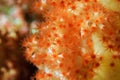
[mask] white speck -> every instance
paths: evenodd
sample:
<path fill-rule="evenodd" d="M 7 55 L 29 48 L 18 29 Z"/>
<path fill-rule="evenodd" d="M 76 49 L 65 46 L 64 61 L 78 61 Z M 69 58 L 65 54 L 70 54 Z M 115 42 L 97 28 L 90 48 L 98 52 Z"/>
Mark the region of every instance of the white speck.
<path fill-rule="evenodd" d="M 5 25 L 8 21 L 6 16 L 1 16 L 1 19 L 0 24 Z"/>
<path fill-rule="evenodd" d="M 57 63 L 60 64 L 60 62 L 61 61 L 57 60 Z"/>
<path fill-rule="evenodd" d="M 84 4 L 80 2 L 79 1 L 76 5 L 81 8 L 85 7 L 84 6 Z"/>
<path fill-rule="evenodd" d="M 37 44 L 37 41 L 33 40 L 32 42 L 33 44 Z"/>
<path fill-rule="evenodd" d="M 38 8 L 42 11 L 43 9 L 43 7 Z"/>
<path fill-rule="evenodd" d="M 99 24 L 99 28 L 102 29 L 104 28 L 104 25 L 103 24 Z"/>
<path fill-rule="evenodd" d="M 90 26 L 96 26 L 96 23 L 94 23 Z"/>
<path fill-rule="evenodd" d="M 57 56 L 60 58 L 63 58 L 63 55 L 61 54 Z"/>
<path fill-rule="evenodd" d="M 51 54 L 53 53 L 51 49 L 52 48 L 48 48 L 48 53 Z"/>
<path fill-rule="evenodd" d="M 87 52 L 85 48 L 81 48 L 83 54 L 85 54 Z"/>
<path fill-rule="evenodd" d="M 50 72 L 49 68 L 45 66 L 44 70 L 45 70 L 46 73 L 50 73 Z"/>
<path fill-rule="evenodd" d="M 60 18 L 60 22 L 63 22 L 65 20 L 62 18 Z"/>
<path fill-rule="evenodd" d="M 99 13 L 98 12 L 94 12 L 94 16 L 98 16 Z"/>
<path fill-rule="evenodd" d="M 56 76 L 60 77 L 64 77 L 63 76 L 60 71 L 56 71 L 54 72 Z"/>
<path fill-rule="evenodd" d="M 46 0 L 42 0 L 40 1 L 44 4 L 46 4 Z"/>
<path fill-rule="evenodd" d="M 32 58 L 35 58 L 35 54 L 34 55 L 33 53 Z"/>
<path fill-rule="evenodd" d="M 89 20 L 86 20 L 85 23 L 86 28 L 90 26 L 87 24 L 89 24 Z"/>
<path fill-rule="evenodd" d="M 80 33 L 81 33 L 81 37 L 83 37 L 85 34 L 84 29 L 81 28 Z"/>
<path fill-rule="evenodd" d="M 68 10 L 69 12 L 73 10 L 71 9 L 70 7 Z"/>

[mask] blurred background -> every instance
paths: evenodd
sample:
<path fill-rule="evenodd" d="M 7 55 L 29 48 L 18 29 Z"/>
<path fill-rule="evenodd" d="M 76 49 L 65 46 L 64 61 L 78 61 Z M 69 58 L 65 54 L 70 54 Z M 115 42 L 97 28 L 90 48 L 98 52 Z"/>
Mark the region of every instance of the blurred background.
<path fill-rule="evenodd" d="M 34 13 L 31 7 L 33 3 L 34 0 L 0 0 L 0 80 L 31 80 L 32 78 L 32 76 L 34 76 L 37 69 L 34 65 L 25 59 L 24 54 L 24 48 L 22 47 L 22 43 L 27 36 L 32 33 L 33 35 L 36 31 L 35 28 L 37 27 L 37 23 L 39 23 L 43 21 L 44 19 L 41 15 L 39 11 L 40 10 L 35 10 Z"/>

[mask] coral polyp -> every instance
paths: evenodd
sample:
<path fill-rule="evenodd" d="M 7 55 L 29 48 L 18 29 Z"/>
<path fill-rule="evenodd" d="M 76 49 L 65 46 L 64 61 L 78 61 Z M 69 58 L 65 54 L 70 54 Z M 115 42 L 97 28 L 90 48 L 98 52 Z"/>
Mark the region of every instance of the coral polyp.
<path fill-rule="evenodd" d="M 119 34 L 120 26 L 120 13 L 118 9 L 114 10 L 112 10 L 102 4 L 100 0 L 43 0 L 39 1 L 36 1 L 32 4 L 36 3 L 35 7 L 44 17 L 45 15 L 45 21 L 40 23 L 39 24 L 37 29 L 38 31 L 34 34 L 33 34 L 28 38 L 24 41 L 23 46 L 26 47 L 25 55 L 29 61 L 30 61 L 35 65 L 37 66 L 39 70 L 35 76 L 37 80 L 119 80 L 120 78 L 120 69 L 119 71 L 120 65 L 120 60 L 118 59 L 113 59 L 113 55 L 117 54 L 118 56 L 119 54 L 119 45 L 120 47 L 119 41 L 120 41 L 119 37 L 120 33 Z M 114 76 L 114 78 L 109 78 L 110 76 Z"/>

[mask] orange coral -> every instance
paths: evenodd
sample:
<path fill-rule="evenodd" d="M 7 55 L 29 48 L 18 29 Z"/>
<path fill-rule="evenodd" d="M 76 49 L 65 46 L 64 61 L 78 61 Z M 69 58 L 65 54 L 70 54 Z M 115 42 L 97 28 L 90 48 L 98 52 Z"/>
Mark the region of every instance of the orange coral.
<path fill-rule="evenodd" d="M 118 30 L 119 31 L 115 22 L 117 19 L 113 20 L 112 17 L 113 16 L 119 15 L 119 13 L 107 10 L 102 5 L 97 2 L 97 0 L 42 0 L 38 2 L 35 2 L 35 6 L 37 10 L 40 8 L 40 12 L 42 12 L 45 17 L 45 23 L 41 23 L 38 27 L 39 32 L 33 35 L 25 41 L 23 45 L 27 48 L 26 51 L 26 56 L 28 60 L 29 60 L 36 65 L 39 69 L 39 70 L 36 76 L 37 80 L 88 80 L 92 79 L 95 73 L 94 74 L 94 69 L 100 66 L 101 60 L 101 56 L 98 56 L 94 50 L 93 40 L 92 39 L 92 35 L 97 32 L 102 35 L 101 36 L 101 41 L 107 44 L 108 47 L 118 51 L 119 46 L 118 41 L 118 35 L 117 36 L 116 30 Z M 110 62 L 110 66 L 114 66 L 115 64 Z M 115 44 L 111 43 L 115 40 L 117 40 Z M 111 39 L 112 34 L 115 39 Z M 108 39 L 110 42 L 110 44 L 108 44 Z M 112 28 L 110 27 L 115 26 Z"/>

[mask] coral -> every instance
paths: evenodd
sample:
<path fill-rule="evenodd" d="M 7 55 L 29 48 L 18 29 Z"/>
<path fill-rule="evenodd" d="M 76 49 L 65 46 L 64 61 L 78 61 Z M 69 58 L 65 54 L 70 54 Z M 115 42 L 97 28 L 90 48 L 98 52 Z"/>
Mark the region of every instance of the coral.
<path fill-rule="evenodd" d="M 107 1 L 103 4 L 104 0 L 40 0 L 36 0 L 31 4 L 33 5 L 31 10 L 40 15 L 44 16 L 44 21 L 38 24 L 37 23 L 37 28 L 35 29 L 35 33 L 31 34 L 31 36 L 30 36 L 24 40 L 23 45 L 26 49 L 25 51 L 25 55 L 26 59 L 33 63 L 39 69 L 36 74 L 35 78 L 38 80 L 119 80 L 120 78 L 120 69 L 119 71 L 120 65 L 120 52 L 119 48 L 120 44 L 120 36 L 119 38 L 120 32 L 120 15 L 119 6 L 120 2 L 116 0 L 115 1 L 111 0 L 111 4 L 118 6 L 118 9 L 116 6 L 115 9 L 110 7 Z"/>

